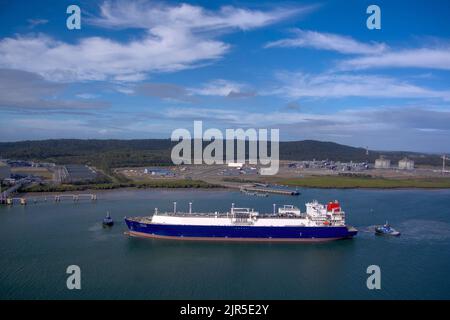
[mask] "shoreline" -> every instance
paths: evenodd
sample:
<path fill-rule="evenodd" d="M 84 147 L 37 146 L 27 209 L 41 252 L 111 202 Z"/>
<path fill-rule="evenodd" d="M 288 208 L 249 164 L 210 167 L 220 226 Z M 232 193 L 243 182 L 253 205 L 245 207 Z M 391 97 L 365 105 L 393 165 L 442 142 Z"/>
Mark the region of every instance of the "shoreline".
<path fill-rule="evenodd" d="M 75 194 L 73 195 L 91 193 L 97 194 L 108 193 L 118 191 L 144 191 L 148 190 L 157 191 L 157 190 L 164 191 L 183 191 L 188 190 L 211 191 L 226 191 L 231 189 L 224 187 L 211 188 L 205 187 L 206 188 L 199 187 L 191 188 L 179 187 L 181 188 L 159 187 L 140 188 L 138 187 L 121 187 L 123 188 L 105 189 L 94 189 L 76 190 L 70 191 L 72 190 L 60 191 L 34 191 L 30 192 L 30 191 L 20 193 L 18 194 L 25 197 L 30 196 L 52 196 L 60 194 Z"/>
<path fill-rule="evenodd" d="M 331 176 L 310 176 L 312 177 L 298 178 L 293 178 L 275 179 L 276 183 L 290 187 L 303 188 L 301 187 L 328 189 L 400 189 L 450 189 L 450 178 L 415 178 L 391 179 L 379 177 L 353 177 Z"/>
<path fill-rule="evenodd" d="M 94 184 L 35 185 L 19 191 L 16 195 L 25 197 L 40 196 L 48 196 L 68 194 L 99 194 L 109 191 L 118 190 L 122 191 L 133 190 L 154 190 L 158 189 L 165 190 L 219 190 L 224 191 L 239 190 L 246 185 L 257 183 L 243 180 L 232 182 L 217 180 L 213 181 L 184 179 L 164 180 L 157 180 L 142 182 L 133 182 Z M 367 190 L 446 190 L 450 189 L 450 179 L 395 179 L 348 177 L 330 176 L 312 176 L 303 178 L 274 178 L 264 182 L 271 186 L 280 186 L 289 190 L 307 189 L 340 190 L 354 190 L 358 189 Z"/>
<path fill-rule="evenodd" d="M 150 187 L 146 188 L 134 187 L 122 187 L 111 189 L 89 189 L 81 190 L 49 191 L 28 191 L 17 194 L 24 197 L 37 196 L 52 196 L 60 194 L 79 194 L 92 193 L 99 194 L 117 191 L 143 191 L 148 190 L 155 191 L 159 190 L 164 191 L 190 191 L 194 190 L 203 191 L 219 191 L 223 192 L 228 191 L 238 191 L 237 188 L 233 188 L 224 186 L 219 186 L 214 188 L 202 187 L 194 187 L 190 188 L 184 187 L 177 188 L 159 187 Z M 339 190 L 359 190 L 382 191 L 413 191 L 417 190 L 428 191 L 441 191 L 450 190 L 450 188 L 436 187 L 334 187 L 332 186 L 328 187 L 306 186 L 300 186 L 297 188 L 306 189 Z M 284 187 L 292 187 L 294 186 L 284 185 Z"/>

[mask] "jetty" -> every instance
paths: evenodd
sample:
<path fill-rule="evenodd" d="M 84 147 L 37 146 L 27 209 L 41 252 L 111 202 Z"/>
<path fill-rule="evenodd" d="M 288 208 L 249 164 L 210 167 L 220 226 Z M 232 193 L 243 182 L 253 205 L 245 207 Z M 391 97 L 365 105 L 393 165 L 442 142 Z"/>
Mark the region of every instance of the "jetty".
<path fill-rule="evenodd" d="M 25 199 L 21 197 L 18 198 L 13 196 L 16 192 L 18 190 L 24 185 L 28 184 L 29 180 L 26 178 L 22 178 L 16 182 L 16 184 L 9 188 L 3 191 L 1 189 L 1 185 L 0 188 L 0 204 L 13 204 L 13 202 L 18 200 L 22 205 L 26 204 L 26 199 Z"/>
<path fill-rule="evenodd" d="M 16 203 L 23 205 L 25 205 L 29 202 L 35 203 L 40 202 L 46 202 L 53 199 L 54 202 L 60 202 L 66 200 L 71 200 L 75 202 L 82 200 L 86 200 L 97 201 L 97 194 L 58 194 L 53 196 L 37 197 L 32 197 L 28 198 L 24 197 L 14 197 L 10 196 L 4 197 L 3 194 L 0 198 L 0 204 L 12 205 Z"/>
<path fill-rule="evenodd" d="M 55 202 L 59 202 L 62 200 L 67 199 L 71 199 L 74 201 L 78 201 L 82 199 L 92 200 L 93 201 L 97 200 L 97 198 L 96 194 L 63 194 L 59 195 L 55 195 L 54 200 Z"/>
<path fill-rule="evenodd" d="M 244 186 L 240 188 L 241 192 L 248 193 L 254 193 L 265 194 L 270 193 L 274 194 L 285 195 L 296 196 L 300 194 L 297 190 L 278 189 L 276 188 L 267 188 L 248 186 Z"/>

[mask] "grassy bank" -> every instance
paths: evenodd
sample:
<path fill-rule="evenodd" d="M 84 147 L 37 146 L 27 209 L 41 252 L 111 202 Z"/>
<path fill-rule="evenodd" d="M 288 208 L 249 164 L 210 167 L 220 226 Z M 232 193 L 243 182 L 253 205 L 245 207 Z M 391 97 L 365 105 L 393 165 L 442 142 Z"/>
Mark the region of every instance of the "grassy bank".
<path fill-rule="evenodd" d="M 37 185 L 20 190 L 20 192 L 60 192 L 73 191 L 96 190 L 107 190 L 123 188 L 137 188 L 141 189 L 150 188 L 216 188 L 220 186 L 197 180 L 153 180 L 155 181 L 137 182 L 120 182 L 97 184 L 74 185 L 70 184 L 52 185 Z"/>
<path fill-rule="evenodd" d="M 277 183 L 290 186 L 320 188 L 450 188 L 450 178 L 398 179 L 373 178 L 365 177 L 354 177 L 332 176 L 310 176 L 312 177 L 298 178 L 278 179 Z"/>

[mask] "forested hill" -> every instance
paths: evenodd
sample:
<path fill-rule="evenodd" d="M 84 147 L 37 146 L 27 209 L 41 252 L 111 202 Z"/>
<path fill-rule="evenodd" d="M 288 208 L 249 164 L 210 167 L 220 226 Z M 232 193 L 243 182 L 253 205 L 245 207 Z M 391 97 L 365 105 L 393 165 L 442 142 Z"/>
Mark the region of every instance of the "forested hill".
<path fill-rule="evenodd" d="M 159 165 L 166 165 L 171 163 L 170 157 L 171 149 L 176 143 L 166 139 L 105 140 L 94 139 L 90 140 L 72 139 L 53 139 L 51 140 L 8 142 L 0 143 L 0 158 L 6 158 L 28 160 L 36 160 L 60 163 L 79 163 L 90 164 L 106 168 L 130 166 Z M 319 160 L 352 161 L 356 162 L 368 160 L 372 162 L 382 154 L 393 161 L 397 161 L 406 156 L 416 161 L 417 164 L 440 165 L 440 156 L 409 152 L 390 152 L 370 151 L 368 156 L 364 148 L 358 148 L 335 143 L 310 140 L 302 141 L 280 142 L 280 160 Z"/>

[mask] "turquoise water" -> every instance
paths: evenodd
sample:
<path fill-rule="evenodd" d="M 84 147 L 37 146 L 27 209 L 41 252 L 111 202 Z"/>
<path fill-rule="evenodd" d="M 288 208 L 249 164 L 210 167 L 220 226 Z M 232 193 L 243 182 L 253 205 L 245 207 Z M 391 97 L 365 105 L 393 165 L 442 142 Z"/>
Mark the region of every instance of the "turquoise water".
<path fill-rule="evenodd" d="M 374 190 L 334 190 L 304 189 L 299 197 L 273 196 L 266 198 L 248 196 L 228 191 L 121 190 L 98 194 L 98 202 L 42 202 L 25 206 L 0 207 L 0 299 L 7 299 L 120 299 L 350 299 L 450 299 L 450 190 L 398 190 L 394 191 Z M 233 201 L 238 206 L 248 206 L 264 212 L 272 212 L 272 204 L 296 204 L 304 210 L 303 203 L 313 199 L 323 201 L 339 199 L 347 215 L 347 222 L 361 230 L 355 239 L 320 244 L 220 243 L 206 243 L 130 238 L 122 233 L 127 230 L 122 218 L 127 215 L 149 215 L 155 206 L 162 210 L 172 210 L 172 201 L 178 201 L 178 209 L 187 209 L 189 200 L 196 211 L 227 210 Z M 398 238 L 375 237 L 371 231 L 373 225 L 383 223 L 386 219 L 403 234 Z M 66 286 L 66 267 L 74 264 L 81 267 L 81 290 L 68 290 Z M 373 263 L 381 268 L 381 290 L 368 290 L 366 286 L 366 268 Z M 111 229 L 103 229 L 100 222 L 108 209 L 117 224 Z"/>

